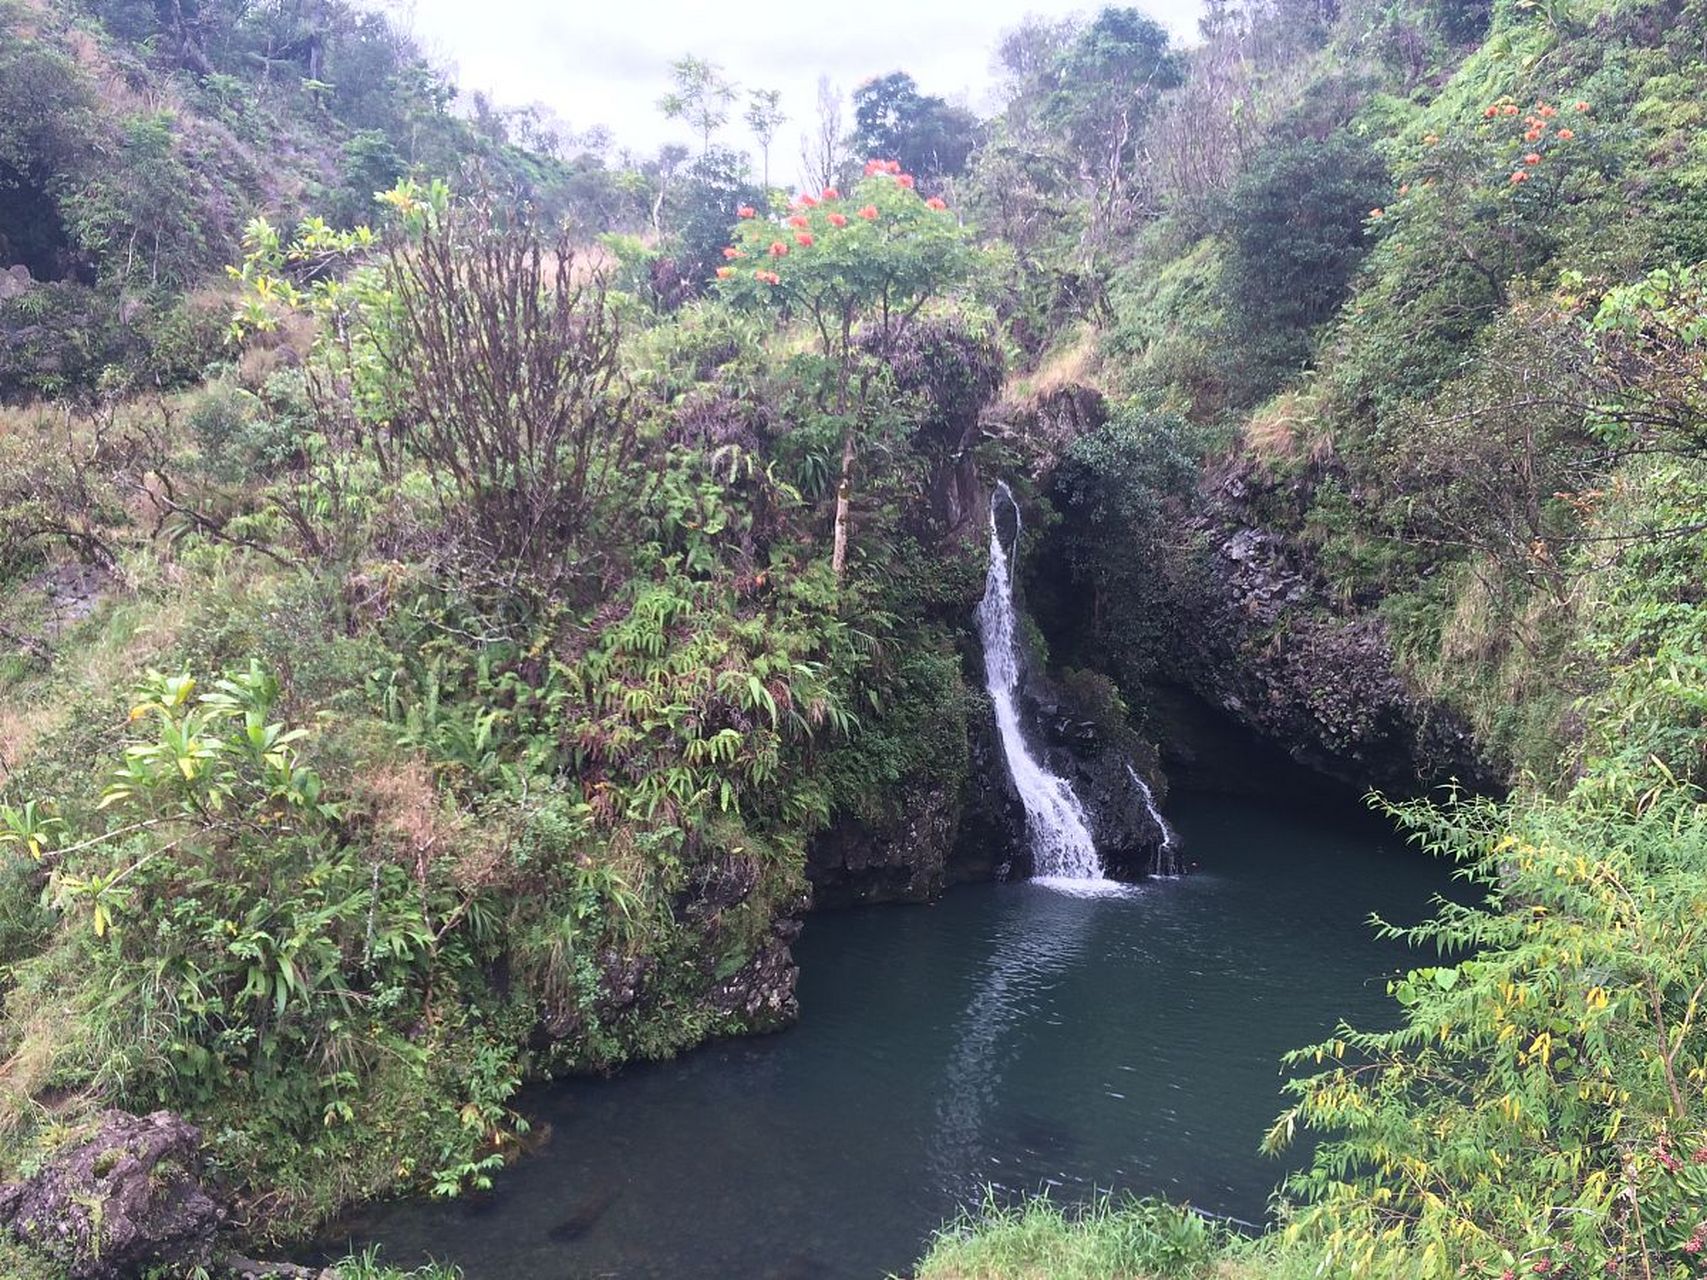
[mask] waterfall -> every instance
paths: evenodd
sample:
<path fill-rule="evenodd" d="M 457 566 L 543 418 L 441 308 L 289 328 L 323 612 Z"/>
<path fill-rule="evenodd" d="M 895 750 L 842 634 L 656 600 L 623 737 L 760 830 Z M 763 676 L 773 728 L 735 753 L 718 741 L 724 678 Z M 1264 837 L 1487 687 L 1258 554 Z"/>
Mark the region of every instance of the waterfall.
<path fill-rule="evenodd" d="M 1161 840 L 1152 861 L 1151 875 L 1174 878 L 1182 873 L 1177 847 L 1177 836 L 1156 806 L 1152 789 L 1132 765 L 1128 763 L 1127 770 L 1132 781 L 1137 789 L 1149 816 L 1160 831 Z"/>
<path fill-rule="evenodd" d="M 1017 553 L 1020 534 L 1020 510 L 1005 482 L 999 483 L 990 503 L 990 560 L 985 593 L 977 609 L 977 623 L 984 654 L 986 680 L 1008 769 L 1024 806 L 1037 879 L 1103 883 L 1103 872 L 1084 809 L 1066 780 L 1048 771 L 1029 751 L 1022 735 L 1015 701 L 1021 670 L 1013 592 L 1013 567 L 1001 540 L 996 514 L 998 496 L 1013 509 L 1015 521 L 1014 548 Z"/>

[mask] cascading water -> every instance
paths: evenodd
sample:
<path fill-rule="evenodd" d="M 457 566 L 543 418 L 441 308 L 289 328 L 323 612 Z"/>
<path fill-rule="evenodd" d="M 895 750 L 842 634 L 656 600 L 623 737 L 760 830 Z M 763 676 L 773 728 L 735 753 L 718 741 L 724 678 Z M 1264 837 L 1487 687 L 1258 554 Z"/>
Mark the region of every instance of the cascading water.
<path fill-rule="evenodd" d="M 1021 526 L 1019 508 L 1006 484 L 999 484 L 990 504 L 990 560 L 986 589 L 976 614 L 984 655 L 986 679 L 1007 764 L 1026 813 L 1037 879 L 1091 883 L 1104 883 L 1103 869 L 1090 833 L 1087 815 L 1068 782 L 1047 770 L 1029 751 L 1020 729 L 1016 700 L 1021 669 L 1013 594 L 1013 567 L 1001 540 L 997 516 L 997 501 L 1002 498 L 1013 510 L 1015 522 L 1014 547 L 1017 552 Z"/>
<path fill-rule="evenodd" d="M 1176 834 L 1158 809 L 1151 788 L 1135 768 L 1128 764 L 1127 771 L 1142 800 L 1148 815 L 1156 825 L 1160 833 L 1160 843 L 1152 860 L 1151 874 L 1160 877 L 1175 877 L 1181 874 Z"/>

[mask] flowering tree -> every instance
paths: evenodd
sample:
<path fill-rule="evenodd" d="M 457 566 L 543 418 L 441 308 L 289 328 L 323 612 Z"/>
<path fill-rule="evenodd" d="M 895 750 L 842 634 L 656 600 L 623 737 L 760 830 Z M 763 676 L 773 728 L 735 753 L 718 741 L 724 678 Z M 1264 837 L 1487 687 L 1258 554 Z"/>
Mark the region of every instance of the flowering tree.
<path fill-rule="evenodd" d="M 884 357 L 926 304 L 969 277 L 977 257 L 969 236 L 940 198 L 921 199 L 914 178 L 893 161 L 873 161 L 867 163 L 863 179 L 848 193 L 829 187 L 816 196 L 802 195 L 784 218 L 761 218 L 753 207 L 742 207 L 732 243 L 724 249 L 725 264 L 717 270 L 720 292 L 737 305 L 768 309 L 783 319 L 809 322 L 835 371 L 835 412 L 846 420 L 836 512 L 833 563 L 838 578 L 844 570 L 859 406 L 849 403 L 857 354 L 855 335 L 862 327 L 870 333 L 867 344 Z"/>
<path fill-rule="evenodd" d="M 1391 200 L 1368 211 L 1371 225 L 1384 227 L 1401 245 L 1407 233 L 1446 243 L 1485 281 L 1492 298 L 1504 303 L 1507 281 L 1549 256 L 1561 210 L 1585 202 L 1605 184 L 1608 161 L 1592 123 L 1592 105 L 1585 100 L 1539 101 L 1526 108 L 1507 96 L 1485 106 L 1473 128 L 1424 132 L 1416 149 L 1399 157 L 1402 177 Z"/>

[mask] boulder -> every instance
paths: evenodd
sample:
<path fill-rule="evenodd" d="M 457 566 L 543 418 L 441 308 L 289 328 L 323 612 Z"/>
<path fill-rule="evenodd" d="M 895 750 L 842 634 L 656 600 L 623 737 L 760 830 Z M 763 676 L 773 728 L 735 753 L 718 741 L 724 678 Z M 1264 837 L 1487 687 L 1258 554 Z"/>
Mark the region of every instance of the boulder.
<path fill-rule="evenodd" d="M 20 264 L 7 268 L 0 268 L 0 301 L 4 301 L 20 296 L 29 290 L 34 282 L 28 267 Z"/>
<path fill-rule="evenodd" d="M 161 1111 L 142 1117 L 114 1109 L 100 1115 L 89 1135 L 61 1149 L 25 1180 L 0 1187 L 0 1228 L 64 1267 L 72 1280 L 133 1280 L 149 1268 L 170 1268 L 174 1274 L 211 1264 L 215 1237 L 225 1213 L 202 1183 L 201 1130 L 172 1112 Z"/>

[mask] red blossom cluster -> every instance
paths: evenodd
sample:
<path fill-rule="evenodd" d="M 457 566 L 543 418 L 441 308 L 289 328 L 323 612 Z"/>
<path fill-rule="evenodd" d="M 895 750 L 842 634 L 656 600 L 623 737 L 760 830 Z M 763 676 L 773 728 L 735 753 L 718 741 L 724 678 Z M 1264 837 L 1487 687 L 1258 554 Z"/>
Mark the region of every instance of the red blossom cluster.
<path fill-rule="evenodd" d="M 1551 123 L 1559 114 L 1559 108 L 1544 102 L 1538 102 L 1523 118 L 1523 140 L 1533 145 L 1547 138 Z M 1532 150 L 1522 156 L 1522 165 L 1510 174 L 1509 183 L 1514 186 L 1528 182 L 1530 175 L 1526 170 L 1541 164 L 1544 158 L 1541 152 Z M 1516 103 L 1502 102 L 1489 105 L 1483 112 L 1485 118 L 1518 116 L 1522 112 Z M 1571 142 L 1577 136 L 1570 128 L 1558 128 L 1553 135 L 1555 141 Z M 1575 110 L 1584 114 L 1590 109 L 1586 100 L 1575 103 Z"/>
<path fill-rule="evenodd" d="M 791 208 L 796 210 L 780 222 L 792 231 L 794 245 L 806 250 L 818 243 L 808 211 L 843 200 L 842 192 L 830 185 L 817 196 L 803 193 L 792 201 Z M 866 176 L 891 176 L 902 189 L 916 189 L 916 180 L 913 175 L 903 172 L 898 161 L 873 159 L 865 167 Z M 838 209 L 822 208 L 821 213 L 829 228 L 839 230 L 849 226 L 849 214 Z M 783 238 L 770 242 L 765 251 L 774 259 L 781 259 L 790 252 L 790 246 Z M 879 220 L 881 212 L 875 204 L 868 203 L 851 213 L 870 223 Z M 753 274 L 758 281 L 773 285 L 780 284 L 780 277 L 773 271 L 758 268 Z M 746 257 L 748 253 L 734 245 L 723 247 L 722 255 L 730 261 Z M 939 197 L 933 196 L 923 202 L 926 208 L 939 212 L 946 211 L 949 206 Z M 742 206 L 736 211 L 740 219 L 752 219 L 758 216 L 753 206 Z M 717 279 L 726 280 L 734 277 L 734 268 L 724 266 L 716 270 Z"/>

